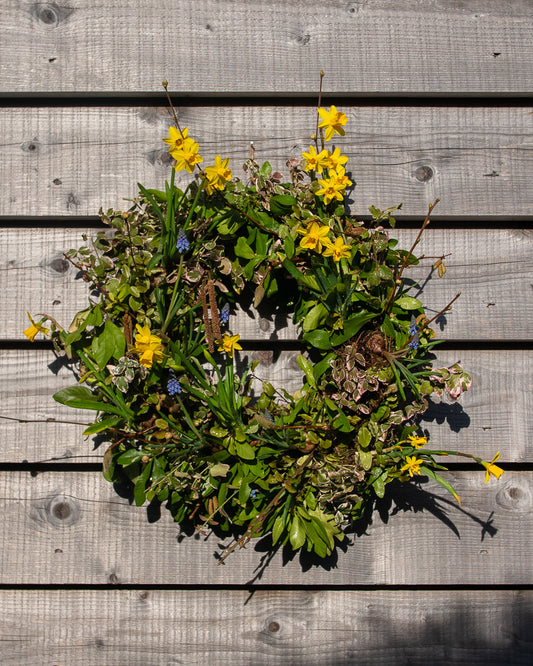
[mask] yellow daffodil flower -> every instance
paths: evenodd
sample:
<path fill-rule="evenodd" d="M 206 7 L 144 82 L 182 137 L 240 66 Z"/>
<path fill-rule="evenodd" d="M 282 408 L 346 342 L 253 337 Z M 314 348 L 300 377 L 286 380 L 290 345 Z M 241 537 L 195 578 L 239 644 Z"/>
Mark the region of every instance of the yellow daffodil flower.
<path fill-rule="evenodd" d="M 401 467 L 401 471 L 408 471 L 410 476 L 413 477 L 414 474 L 420 474 L 420 468 L 424 461 L 416 458 L 416 456 L 407 456 L 405 465 Z"/>
<path fill-rule="evenodd" d="M 331 200 L 336 199 L 342 202 L 344 195 L 344 187 L 338 183 L 336 177 L 331 177 L 327 179 L 319 179 L 318 182 L 321 187 L 316 193 L 319 196 L 323 196 L 325 204 L 329 204 Z"/>
<path fill-rule="evenodd" d="M 324 257 L 332 256 L 335 262 L 339 262 L 342 258 L 349 258 L 351 253 L 351 246 L 344 243 L 342 237 L 337 237 L 334 243 L 327 244 L 326 248 L 323 253 Z"/>
<path fill-rule="evenodd" d="M 345 175 L 345 171 L 344 167 L 340 166 L 334 171 L 329 173 L 330 178 L 334 179 L 338 186 L 344 189 L 352 185 L 352 181 Z"/>
<path fill-rule="evenodd" d="M 328 151 L 324 150 L 317 154 L 316 150 L 314 146 L 309 146 L 309 152 L 302 152 L 302 156 L 306 163 L 304 170 L 307 172 L 313 170 L 320 174 L 324 171 L 322 170 L 327 167 Z"/>
<path fill-rule="evenodd" d="M 239 338 L 240 340 L 240 335 L 231 336 L 225 332 L 223 339 L 216 341 L 219 346 L 218 351 L 222 352 L 226 352 L 230 358 L 233 358 L 234 352 L 237 350 L 242 350 L 242 347 L 238 343 Z"/>
<path fill-rule="evenodd" d="M 191 138 L 186 138 L 183 143 L 183 145 L 179 150 L 173 151 L 172 155 L 176 161 L 174 168 L 178 171 L 185 169 L 187 172 L 192 173 L 195 165 L 203 162 L 203 158 L 198 153 L 199 145 Z"/>
<path fill-rule="evenodd" d="M 343 165 L 348 161 L 348 157 L 340 154 L 340 149 L 337 147 L 332 153 L 328 152 L 326 163 L 326 168 L 335 170 L 339 167 Z"/>
<path fill-rule="evenodd" d="M 184 142 L 188 135 L 188 128 L 184 128 L 181 133 L 176 127 L 172 126 L 169 129 L 169 137 L 162 140 L 169 145 L 169 151 L 171 155 L 175 152 L 179 150 L 183 147 Z"/>
<path fill-rule="evenodd" d="M 319 125 L 319 128 L 325 128 L 325 140 L 328 141 L 333 138 L 335 133 L 344 136 L 345 132 L 342 126 L 346 125 L 347 119 L 345 114 L 337 111 L 336 107 L 332 105 L 329 110 L 322 108 L 318 108 L 318 112 L 322 120 Z"/>
<path fill-rule="evenodd" d="M 408 437 L 410 441 L 410 445 L 417 449 L 426 445 L 427 443 L 427 437 L 423 437 L 411 435 L 408 436 Z"/>
<path fill-rule="evenodd" d="M 325 225 L 321 226 L 315 221 L 311 221 L 307 226 L 306 229 L 298 229 L 297 232 L 304 235 L 303 236 L 300 242 L 300 247 L 307 249 L 315 250 L 320 253 L 325 245 L 329 242 L 328 235 L 330 231 L 330 227 Z"/>
<path fill-rule="evenodd" d="M 489 483 L 488 482 L 492 474 L 498 480 L 504 472 L 504 470 L 493 463 L 500 458 L 500 452 L 498 451 L 495 455 L 490 463 L 483 461 L 480 463 L 486 468 L 485 479 L 485 483 Z"/>
<path fill-rule="evenodd" d="M 27 315 L 31 323 L 30 327 L 23 331 L 23 334 L 33 343 L 36 336 L 39 332 L 45 334 L 43 335 L 48 335 L 49 329 L 45 328 L 41 323 L 45 321 L 44 317 L 39 323 L 35 323 L 28 311 Z"/>
<path fill-rule="evenodd" d="M 136 326 L 137 332 L 135 336 L 135 345 L 132 351 L 138 355 L 140 364 L 146 367 L 151 367 L 154 361 L 159 362 L 166 356 L 162 351 L 163 342 L 158 336 L 152 334 L 148 326 L 140 326 L 138 323 Z"/>
<path fill-rule="evenodd" d="M 232 176 L 232 171 L 228 168 L 230 157 L 222 160 L 220 156 L 216 154 L 214 166 L 205 167 L 206 180 L 207 178 L 206 186 L 208 194 L 212 194 L 215 189 L 223 190 L 227 181 L 231 180 Z"/>

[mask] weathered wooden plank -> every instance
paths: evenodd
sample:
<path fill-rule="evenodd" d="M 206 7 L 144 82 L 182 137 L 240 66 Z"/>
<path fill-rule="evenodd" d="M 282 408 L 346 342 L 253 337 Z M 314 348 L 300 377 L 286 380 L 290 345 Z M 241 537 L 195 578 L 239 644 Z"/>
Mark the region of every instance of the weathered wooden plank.
<path fill-rule="evenodd" d="M 533 340 L 533 304 L 530 285 L 533 280 L 532 231 L 525 229 L 430 229 L 425 232 L 416 254 L 428 256 L 418 266 L 403 274 L 423 286 L 422 299 L 429 312 L 436 315 L 461 290 L 461 297 L 453 304 L 453 311 L 434 325 L 437 333 L 447 340 Z M 82 230 L 57 228 L 33 229 L 0 228 L 0 240 L 3 250 L 0 260 L 0 310 L 2 314 L 0 339 L 23 339 L 22 332 L 29 324 L 26 313 L 45 313 L 56 318 L 63 326 L 68 326 L 76 312 L 86 307 L 88 302 L 87 284 L 76 278 L 78 270 L 61 257 L 66 250 L 83 245 Z M 297 334 L 283 312 L 269 314 L 262 309 L 262 314 L 252 313 L 231 319 L 231 328 L 245 339 L 276 340 L 294 339 Z M 418 231 L 398 228 L 390 233 L 399 240 L 402 247 L 410 248 Z M 447 254 L 447 275 L 440 280 L 431 268 L 436 256 Z M 420 295 L 416 286 L 412 295 Z"/>
<path fill-rule="evenodd" d="M 353 214 L 368 214 L 368 205 L 386 207 L 404 202 L 403 214 L 424 216 L 429 203 L 441 198 L 436 214 L 443 216 L 532 216 L 533 208 L 531 130 L 533 119 L 530 109 L 522 107 L 342 107 L 349 119 L 346 136 L 337 143 L 350 158 L 348 169 L 357 186 L 351 195 Z M 123 206 L 123 198 L 137 195 L 136 182 L 160 189 L 170 173 L 168 153 L 161 139 L 167 135 L 170 117 L 167 108 L 136 108 L 110 107 L 66 108 L 6 108 L 0 111 L 0 178 L 3 184 L 0 194 L 0 216 L 95 215 L 100 207 Z M 286 173 L 286 160 L 308 149 L 310 135 L 315 129 L 315 110 L 311 107 L 222 107 L 178 107 L 180 122 L 198 139 L 205 166 L 219 153 L 232 158 L 231 165 L 236 175 L 249 153 L 249 141 L 254 141 L 258 161 L 270 160 L 275 168 Z M 178 181 L 183 183 L 186 173 L 180 172 Z"/>
<path fill-rule="evenodd" d="M 319 69 L 326 70 L 328 90 L 363 94 L 388 93 L 478 93 L 531 92 L 533 55 L 530 37 L 533 24 L 531 5 L 527 0 L 494 0 L 490 3 L 451 1 L 443 3 L 416 0 L 400 3 L 387 0 L 345 2 L 341 0 L 279 0 L 265 4 L 259 0 L 189 2 L 185 0 L 146 0 L 140 5 L 134 0 L 103 2 L 72 0 L 66 7 L 51 3 L 28 4 L 17 0 L 10 0 L 3 8 L 0 59 L 3 65 L 0 89 L 5 92 L 158 91 L 162 78 L 169 78 L 172 89 L 185 93 L 313 93 L 317 90 Z"/>
<path fill-rule="evenodd" d="M 248 665 L 291 664 L 295 665 L 390 664 L 434 665 L 461 664 L 530 664 L 532 647 L 530 633 L 533 599 L 532 591 L 490 590 L 475 591 L 347 590 L 257 590 L 252 593 L 238 590 L 151 590 L 0 590 L 0 599 L 5 617 L 0 627 L 0 659 L 5 666 L 59 664 L 63 666 L 124 665 L 134 666 L 187 664 Z"/>
<path fill-rule="evenodd" d="M 533 472 L 507 472 L 500 480 L 484 485 L 484 470 L 473 472 L 446 472 L 446 477 L 455 487 L 463 503 L 460 507 L 441 487 L 431 483 L 401 486 L 380 504 L 381 509 L 351 547 L 339 551 L 322 564 L 306 554 L 290 559 L 278 552 L 271 557 L 260 542 L 232 554 L 221 567 L 217 565 L 216 553 L 220 553 L 222 540 L 213 535 L 181 538 L 179 530 L 164 507 L 135 508 L 97 473 L 0 473 L 0 508 L 2 516 L 0 547 L 0 584 L 104 584 L 108 583 L 149 585 L 174 584 L 243 584 L 255 580 L 258 584 L 319 585 L 361 584 L 412 585 L 436 584 L 517 585 L 529 584 L 533 571 L 533 547 L 531 542 L 533 489 Z"/>
<path fill-rule="evenodd" d="M 472 388 L 456 403 L 434 404 L 422 419 L 421 427 L 429 433 L 433 448 L 459 450 L 489 459 L 499 450 L 502 460 L 510 462 L 533 462 L 533 418 L 528 399 L 532 393 L 533 351 L 498 351 L 463 350 L 438 353 L 438 360 L 444 367 L 460 360 L 473 378 Z M 25 460 L 32 462 L 101 462 L 105 444 L 96 449 L 93 440 L 82 436 L 83 426 L 59 422 L 67 421 L 89 424 L 93 413 L 82 410 L 73 410 L 54 402 L 51 394 L 76 381 L 68 366 L 56 360 L 53 352 L 44 350 L 1 350 L 0 355 L 1 415 L 31 421 L 26 423 L 0 418 L 0 462 L 19 463 Z M 242 361 L 261 360 L 256 375 L 290 391 L 300 389 L 302 382 L 302 373 L 296 362 L 297 351 L 250 351 L 241 354 Z"/>

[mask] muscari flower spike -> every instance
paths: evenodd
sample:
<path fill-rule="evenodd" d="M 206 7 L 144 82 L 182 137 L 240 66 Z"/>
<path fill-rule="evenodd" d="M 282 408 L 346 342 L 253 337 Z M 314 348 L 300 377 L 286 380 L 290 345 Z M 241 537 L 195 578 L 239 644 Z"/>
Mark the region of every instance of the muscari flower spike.
<path fill-rule="evenodd" d="M 169 396 L 173 396 L 181 393 L 182 389 L 180 384 L 173 370 L 169 370 L 169 377 L 167 383 L 167 390 Z"/>
<path fill-rule="evenodd" d="M 411 336 L 415 336 L 408 344 L 409 347 L 414 350 L 418 349 L 419 345 L 419 341 L 418 328 L 415 322 L 413 321 L 412 320 L 409 329 L 409 333 Z"/>
<path fill-rule="evenodd" d="M 182 228 L 180 228 L 178 234 L 176 246 L 178 252 L 182 253 L 188 251 L 190 247 L 190 244 L 185 233 Z"/>
<path fill-rule="evenodd" d="M 219 319 L 221 324 L 225 325 L 228 323 L 230 314 L 230 306 L 228 302 L 226 302 L 222 308 L 219 313 Z"/>

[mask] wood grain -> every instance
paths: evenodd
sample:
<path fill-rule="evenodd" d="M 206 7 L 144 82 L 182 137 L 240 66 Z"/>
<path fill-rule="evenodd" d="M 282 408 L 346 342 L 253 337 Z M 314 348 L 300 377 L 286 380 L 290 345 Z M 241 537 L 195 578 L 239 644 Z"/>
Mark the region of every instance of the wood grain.
<path fill-rule="evenodd" d="M 453 310 L 434 324 L 437 335 L 448 340 L 533 340 L 533 304 L 530 285 L 533 280 L 533 233 L 527 229 L 433 229 L 429 227 L 417 249 L 418 255 L 428 256 L 417 266 L 404 273 L 406 278 L 419 284 L 410 294 L 421 296 L 430 316 L 434 316 L 461 291 L 461 296 L 453 306 Z M 77 277 L 78 271 L 61 256 L 69 249 L 83 245 L 81 229 L 45 228 L 18 229 L 9 227 L 0 230 L 0 241 L 4 249 L 0 259 L 0 340 L 23 340 L 22 332 L 29 324 L 26 313 L 45 313 L 55 318 L 64 326 L 68 326 L 77 311 L 88 306 L 87 284 Z M 266 308 L 230 319 L 230 327 L 244 339 L 271 341 L 296 339 L 297 332 L 284 313 Z M 399 239 L 401 247 L 410 248 L 418 231 L 396 228 L 390 235 Z M 450 254 L 445 260 L 448 273 L 440 280 L 432 268 L 435 257 Z"/>
<path fill-rule="evenodd" d="M 284 585 L 454 585 L 528 585 L 533 573 L 532 530 L 533 472 L 506 472 L 500 480 L 484 485 L 484 471 L 444 473 L 463 501 L 461 506 L 435 483 L 407 484 L 392 490 L 374 514 L 372 524 L 358 527 L 364 532 L 350 545 L 322 563 L 305 554 L 292 559 L 285 553 L 270 554 L 263 541 L 234 552 L 220 567 L 215 556 L 221 551 L 222 540 L 213 535 L 181 538 L 179 526 L 172 520 L 165 507 L 131 507 L 123 488 L 118 495 L 99 473 L 73 472 L 42 472 L 35 476 L 22 472 L 0 472 L 0 509 L 2 516 L 0 547 L 0 583 L 12 586 L 20 584 L 131 584 L 148 585 L 183 584 L 222 585 L 250 583 Z"/>
<path fill-rule="evenodd" d="M 533 52 L 530 38 L 533 21 L 530 3 L 525 0 L 494 0 L 488 3 L 477 0 L 445 2 L 416 0 L 400 3 L 389 0 L 360 1 L 328 0 L 274 0 L 266 4 L 260 0 L 205 0 L 196 3 L 185 0 L 106 1 L 72 0 L 66 5 L 10 0 L 3 8 L 0 60 L 3 64 L 0 88 L 4 93 L 79 93 L 159 91 L 162 79 L 169 78 L 171 89 L 182 94 L 316 94 L 320 69 L 326 71 L 326 91 L 356 95 L 397 94 L 526 93 L 532 91 Z"/>
<path fill-rule="evenodd" d="M 458 664 L 477 664 L 484 666 L 507 664 L 530 664 L 532 645 L 530 633 L 533 599 L 532 591 L 364 590 L 196 590 L 56 590 L 0 590 L 0 599 L 5 617 L 0 627 L 0 661 L 6 666 L 57 664 L 64 666 L 91 666 L 95 664 L 139 666 L 168 666 L 176 664 L 234 666 L 285 664 L 304 666 L 408 663 L 416 666 Z"/>
<path fill-rule="evenodd" d="M 500 450 L 502 462 L 533 462 L 533 418 L 528 399 L 533 390 L 533 351 L 503 350 L 496 353 L 489 350 L 463 350 L 458 351 L 439 352 L 435 365 L 448 366 L 460 360 L 472 377 L 472 388 L 457 402 L 443 401 L 434 403 L 422 419 L 421 426 L 430 436 L 432 448 L 458 450 L 477 455 L 489 460 Z M 1 350 L 0 357 L 1 408 L 0 413 L 0 463 L 43 462 L 101 462 L 106 446 L 98 439 L 83 437 L 84 424 L 89 425 L 95 413 L 89 411 L 70 409 L 54 401 L 51 395 L 62 388 L 76 384 L 76 379 L 68 366 L 57 360 L 53 352 L 44 350 Z M 302 373 L 296 362 L 297 351 L 252 350 L 240 354 L 242 366 L 254 358 L 262 361 L 256 372 L 257 376 L 289 391 L 301 389 Z M 22 423 L 11 419 L 28 420 Z M 258 381 L 254 389 L 261 389 Z"/>
<path fill-rule="evenodd" d="M 348 117 L 346 136 L 336 143 L 350 157 L 347 168 L 357 185 L 348 198 L 353 214 L 367 214 L 370 204 L 383 208 L 403 203 L 402 214 L 424 217 L 428 207 L 437 197 L 442 201 L 434 213 L 440 217 L 455 216 L 481 219 L 485 216 L 519 217 L 533 215 L 531 109 L 526 107 L 359 107 L 342 105 Z M 136 182 L 161 189 L 170 175 L 169 156 L 162 138 L 167 135 L 170 118 L 167 108 L 102 107 L 0 108 L 0 178 L 3 184 L 0 194 L 0 216 L 95 216 L 100 208 L 127 206 L 123 199 L 137 195 Z M 230 157 L 235 176 L 249 155 L 249 142 L 254 141 L 257 161 L 269 160 L 276 169 L 287 174 L 286 160 L 308 150 L 310 133 L 314 132 L 316 113 L 313 107 L 207 106 L 177 108 L 180 121 L 199 142 L 205 167 L 219 154 Z M 185 172 L 179 172 L 177 181 L 183 184 Z"/>

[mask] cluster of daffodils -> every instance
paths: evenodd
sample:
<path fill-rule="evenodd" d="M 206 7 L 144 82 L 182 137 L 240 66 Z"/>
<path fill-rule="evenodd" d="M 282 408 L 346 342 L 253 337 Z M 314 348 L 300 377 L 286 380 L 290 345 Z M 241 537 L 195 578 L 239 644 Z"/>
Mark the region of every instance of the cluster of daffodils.
<path fill-rule="evenodd" d="M 203 158 L 198 153 L 199 145 L 194 139 L 188 136 L 188 127 L 181 130 L 172 126 L 169 129 L 169 136 L 162 140 L 169 145 L 169 152 L 175 161 L 174 168 L 177 171 L 184 170 L 192 174 L 197 167 L 202 174 L 202 171 L 199 166 L 203 162 Z M 211 194 L 216 190 L 223 190 L 227 182 L 232 179 L 232 172 L 229 168 L 229 158 L 223 159 L 218 155 L 216 155 L 214 165 L 206 167 L 203 173 L 205 177 L 204 183 L 207 193 Z"/>
<path fill-rule="evenodd" d="M 185 530 L 209 530 L 233 539 L 222 556 L 253 538 L 264 537 L 270 546 L 306 550 L 321 558 L 329 556 L 353 523 L 367 515 L 389 484 L 408 482 L 425 475 L 459 498 L 443 474 L 438 456 L 463 455 L 484 466 L 487 480 L 501 475 L 496 456 L 489 462 L 470 454 L 430 448 L 420 420 L 431 399 L 446 394 L 455 401 L 470 385 L 470 378 L 458 363 L 446 368 L 433 367 L 431 351 L 438 342 L 430 325 L 451 303 L 430 319 L 403 276 L 418 262 L 413 250 L 400 250 L 384 225 L 394 225 L 394 210 L 369 209 L 373 218 L 367 225 L 353 218 L 345 206 L 346 192 L 353 184 L 345 170 L 348 159 L 338 148 L 324 148 L 335 137 L 344 137 L 347 116 L 334 107 L 318 108 L 313 145 L 298 159 L 289 161 L 290 182 L 282 183 L 269 164 L 248 159 L 240 177 L 234 177 L 228 159 L 219 155 L 206 167 L 198 144 L 176 120 L 164 140 L 174 161 L 170 180 L 162 191 L 143 188 L 130 210 L 100 212 L 113 233 L 100 232 L 83 247 L 65 253 L 88 284 L 89 303 L 65 330 L 51 317 L 41 315 L 23 332 L 32 342 L 39 333 L 51 337 L 57 351 L 77 361 L 79 384 L 56 393 L 56 401 L 96 414 L 84 433 L 104 435 L 110 443 L 104 456 L 104 478 L 132 484 L 135 503 L 162 501 Z M 240 309 L 251 302 L 277 320 L 290 317 L 299 330 L 298 372 L 303 382 L 294 393 L 270 382 L 237 333 Z M 180 169 L 192 176 L 183 190 L 173 180 Z M 439 274 L 446 272 L 440 258 Z"/>

